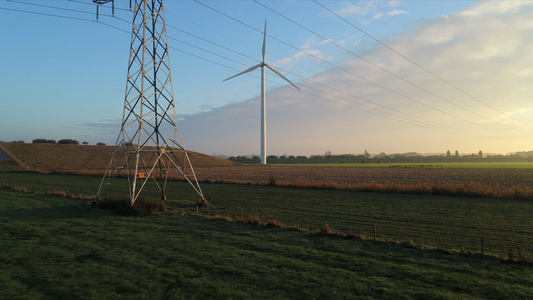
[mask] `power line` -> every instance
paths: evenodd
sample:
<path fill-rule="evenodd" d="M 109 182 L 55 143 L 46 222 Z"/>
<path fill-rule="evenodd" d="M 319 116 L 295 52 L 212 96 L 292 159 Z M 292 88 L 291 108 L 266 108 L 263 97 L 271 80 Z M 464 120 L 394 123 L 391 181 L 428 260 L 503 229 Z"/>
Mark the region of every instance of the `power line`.
<path fill-rule="evenodd" d="M 167 23 L 167 27 L 171 28 L 178 31 L 186 34 L 190 36 L 194 37 L 203 41 L 211 44 L 226 50 L 237 53 L 251 59 L 256 60 L 256 59 L 250 56 L 240 53 L 237 52 L 227 47 L 214 42 L 206 39 L 199 36 L 186 31 L 180 29 L 174 26 L 168 25 Z"/>
<path fill-rule="evenodd" d="M 382 105 L 362 98 L 358 96 L 351 94 L 345 92 L 312 80 L 296 74 L 286 70 L 280 69 L 280 70 L 298 77 L 308 81 L 322 86 L 329 89 L 354 97 L 370 104 L 382 107 L 396 112 L 402 114 L 406 115 L 412 118 L 423 120 L 424 124 L 441 128 L 441 129 L 453 131 L 454 130 L 447 129 L 443 126 L 438 124 L 428 124 L 433 122 L 417 117 Z M 208 53 L 233 62 L 239 64 L 249 67 L 249 65 L 245 64 L 213 52 L 205 49 L 180 40 L 173 38 L 169 36 L 169 39 L 179 42 L 194 48 Z M 243 56 L 256 60 L 252 57 L 221 45 L 211 42 L 202 38 L 198 36 L 176 28 L 175 29 L 204 41 L 209 42 L 222 48 Z M 362 104 L 346 99 L 340 97 L 302 84 L 299 84 L 305 86 L 308 88 L 328 95 L 349 102 L 362 106 Z M 173 48 L 189 55 L 192 55 L 191 53 L 175 48 Z M 386 112 L 382 110 L 374 109 L 384 113 L 394 115 L 389 112 Z M 197 55 L 193 55 L 197 58 L 204 59 L 203 57 Z M 228 66 L 217 63 L 219 65 L 229 68 Z M 216 63 L 211 60 L 206 60 L 212 63 Z M 238 69 L 232 68 L 231 69 L 239 71 Z M 276 82 L 273 82 L 277 84 L 282 85 Z"/>
<path fill-rule="evenodd" d="M 168 39 L 173 40 L 191 47 L 205 52 L 213 55 L 230 61 L 235 63 L 240 64 L 244 66 L 248 66 L 246 64 L 242 63 L 224 56 L 209 50 L 196 46 L 186 42 L 169 36 Z"/>
<path fill-rule="evenodd" d="M 68 19 L 78 20 L 82 21 L 97 22 L 93 19 L 87 19 L 76 17 L 60 15 L 47 13 L 38 12 L 22 10 L 9 8 L 0 7 L 0 9 L 5 10 L 18 12 L 31 14 L 48 16 L 51 17 L 63 18 Z"/>
<path fill-rule="evenodd" d="M 382 117 L 392 119 L 401 122 L 419 126 L 427 128 L 428 123 L 422 123 L 418 121 L 409 120 L 408 118 L 398 119 L 397 114 L 396 116 L 383 110 L 373 109 L 385 113 L 385 115 L 372 111 L 368 109 L 361 104 L 345 99 L 336 95 L 331 94 L 306 85 L 300 84 L 300 85 L 312 90 L 325 94 L 331 97 L 346 101 L 364 107 L 362 108 L 353 106 L 349 104 L 337 101 L 323 97 L 318 95 L 303 91 L 303 93 L 314 97 L 319 99 L 349 107 L 353 109 L 360 110 Z M 240 70 L 226 65 L 206 58 L 178 48 L 170 46 L 172 49 L 203 60 L 232 70 L 238 71 Z M 213 54 L 212 52 L 190 44 L 186 43 L 185 44 L 201 50 Z M 285 85 L 274 81 L 266 79 L 268 82 L 276 84 L 280 86 Z M 219 55 L 215 55 L 231 61 L 236 62 L 236 61 Z M 261 78 L 252 74 L 247 74 L 257 78 Z M 177 40 L 169 37 L 169 38 L 177 41 L 182 42 L 182 41 Z M 438 129 L 442 130 L 445 128 L 440 128 Z M 434 127 L 438 127 L 440 125 L 434 126 Z M 243 65 L 248 66 L 244 64 L 240 63 Z"/>
<path fill-rule="evenodd" d="M 435 129 L 446 130 L 452 132 L 473 133 L 468 131 L 453 128 L 441 125 L 394 109 L 378 104 L 372 102 L 359 97 L 339 90 L 309 79 L 305 80 L 309 81 L 330 89 L 362 100 L 373 105 L 380 106 L 398 113 L 406 115 L 411 118 L 399 116 L 386 111 L 374 108 L 372 109 L 387 115 L 374 112 L 370 110 L 362 104 L 315 88 L 301 83 L 300 85 L 328 96 L 360 106 L 361 107 L 355 107 L 349 104 L 329 99 L 318 95 L 305 92 L 304 93 L 320 99 L 356 109 L 365 111 L 372 114 L 391 119 L 402 122 L 420 126 L 426 128 L 431 125 Z M 236 63 L 249 67 L 249 65 L 244 64 L 216 53 L 171 37 L 168 38 L 197 49 Z M 178 48 L 170 47 L 175 50 L 195 57 L 223 67 L 238 71 L 238 69 L 230 67 L 221 63 L 220 63 Z M 305 78 L 301 76 L 288 71 L 280 69 L 295 76 L 305 79 Z M 270 80 L 266 80 L 277 85 L 283 86 L 283 84 Z M 423 121 L 417 121 L 413 119 L 418 119 Z M 255 78 L 260 78 L 254 75 L 253 75 Z M 238 52 L 231 50 L 238 54 Z"/>
<path fill-rule="evenodd" d="M 15 3 L 23 5 L 35 6 L 64 11 L 71 12 L 94 15 L 94 12 L 90 12 L 82 10 L 72 9 L 54 6 L 39 4 L 16 0 L 4 0 L 7 2 Z M 11 10 L 26 13 L 44 15 L 54 17 L 66 18 L 85 21 L 95 21 L 90 19 L 79 18 L 79 17 L 68 16 L 38 12 L 29 11 L 25 10 L 19 10 L 15 9 L 1 8 L 7 10 Z M 100 15 L 117 19 L 127 23 L 132 23 L 116 16 L 107 14 L 100 14 Z M 116 28 L 114 26 L 100 22 L 104 25 L 123 31 L 122 29 Z M 89 4 L 87 3 L 78 1 L 68 0 L 66 1 L 84 4 Z"/>
<path fill-rule="evenodd" d="M 16 9 L 0 7 L 1 10 L 5 10 L 18 12 L 23 13 L 41 15 L 51 17 L 62 18 L 67 19 L 71 19 L 79 21 L 95 22 L 114 29 L 130 34 L 131 32 L 122 29 L 107 23 L 100 21 L 95 20 L 63 15 L 46 13 Z M 18 3 L 23 4 L 33 5 L 46 7 L 48 8 L 64 10 L 68 11 L 88 13 L 92 14 L 93 13 L 76 10 L 59 8 L 59 7 L 48 6 L 36 4 L 20 2 L 20 1 L 7 0 L 5 1 Z M 112 17 L 119 20 L 127 22 L 127 21 L 120 18 L 109 15 L 104 16 Z"/>
<path fill-rule="evenodd" d="M 485 119 L 490 120 L 490 119 L 478 113 L 464 107 L 446 99 L 426 89 L 419 85 L 396 74 L 363 57 L 346 48 L 331 40 L 302 25 L 288 17 L 255 0 L 253 1 L 258 4 L 272 12 L 280 16 L 294 24 L 323 39 L 328 41 L 332 44 L 354 56 L 355 56 L 369 64 L 411 85 L 429 94 L 468 112 Z M 513 128 L 509 126 L 504 124 L 499 124 L 506 127 Z"/>
<path fill-rule="evenodd" d="M 369 83 L 379 87 L 401 97 L 409 100 L 426 107 L 444 114 L 460 120 L 485 129 L 499 132 L 499 130 L 491 128 L 482 124 L 475 123 L 470 120 L 457 116 L 440 109 L 436 108 L 417 100 L 413 98 L 402 94 L 384 86 L 378 83 L 374 82 L 354 73 L 351 71 L 329 62 L 315 55 L 290 44 L 280 39 L 269 34 L 266 34 L 271 38 L 296 50 L 316 59 L 333 67 Z M 257 32 L 261 33 L 261 30 L 255 28 L 243 22 L 208 5 L 199 1 L 200 0 L 193 0 L 197 3 L 201 5 L 241 24 Z"/>
<path fill-rule="evenodd" d="M 121 31 L 128 34 L 131 34 L 131 31 L 124 30 L 120 28 L 114 26 L 103 22 L 101 21 L 97 21 L 97 23 L 101 24 L 108 27 Z"/>
<path fill-rule="evenodd" d="M 339 18 L 369 37 L 391 51 L 409 62 L 432 76 L 443 82 L 447 85 L 451 87 L 472 99 L 492 109 L 497 112 L 512 118 L 505 113 L 501 111 L 489 104 L 481 100 L 460 88 L 443 78 L 414 61 L 391 47 L 384 43 L 367 32 L 346 19 L 330 9 L 320 3 L 316 0 L 312 0 L 317 4 Z M 456 106 L 479 116 L 486 119 L 490 120 L 490 119 L 454 103 L 439 96 L 437 96 L 438 98 L 446 101 Z M 496 121 L 492 121 L 506 127 L 512 128 L 511 127 Z M 434 96 L 436 94 L 430 93 Z M 522 123 L 522 121 L 516 120 Z M 399 78 L 403 80 L 405 79 Z"/>
<path fill-rule="evenodd" d="M 60 10 L 74 12 L 88 14 L 94 14 L 93 12 L 89 12 L 80 10 L 69 9 L 65 8 L 52 6 L 40 4 L 26 2 L 22 1 L 12 0 L 5 0 L 8 2 L 18 3 L 21 4 L 35 6 L 49 8 Z"/>
<path fill-rule="evenodd" d="M 81 1 L 75 0 L 68 0 L 66 1 L 76 3 L 92 6 L 94 7 L 98 5 L 98 4 L 93 3 L 92 1 L 88 2 Z M 120 10 L 129 12 L 133 12 L 129 9 L 122 8 L 118 7 L 115 7 L 115 10 Z"/>
<path fill-rule="evenodd" d="M 306 79 L 298 75 L 286 70 L 278 69 L 286 73 L 288 73 L 306 80 L 315 84 L 332 90 L 343 94 L 348 96 L 353 97 L 369 104 L 378 106 L 407 116 L 413 119 L 417 119 L 422 120 L 422 123 L 429 124 L 430 126 L 439 127 L 444 130 L 453 131 L 458 132 L 456 131 L 461 131 L 469 133 L 473 133 L 465 130 L 456 129 L 449 126 L 441 125 L 437 123 L 403 112 L 402 111 L 385 106 L 384 105 L 367 100 L 361 97 L 323 84 L 317 81 L 310 79 Z M 305 87 L 330 95 L 329 93 L 307 86 Z M 354 101 L 345 99 L 343 98 L 339 98 L 346 101 L 362 105 Z M 447 127 L 453 128 L 452 130 L 445 128 Z M 299 84 L 305 86 L 301 83 Z"/>
<path fill-rule="evenodd" d="M 475 76 L 475 72 L 451 57 L 444 51 L 436 45 L 427 39 L 416 31 L 412 31 L 411 33 L 418 38 L 423 41 L 432 48 L 440 55 L 446 58 L 452 63 L 456 65 L 465 71 Z M 389 16 L 399 24 L 405 28 L 408 29 L 407 25 L 399 20 L 394 14 Z M 386 13 L 386 10 L 382 6 L 378 5 L 378 1 L 374 1 L 371 3 L 383 12 Z M 525 125 L 529 125 L 517 119 L 504 113 L 504 115 L 508 117 Z M 483 82 L 486 86 L 490 86 L 482 77 L 478 79 Z"/>
<path fill-rule="evenodd" d="M 386 115 L 380 114 L 370 110 L 363 108 L 356 107 L 349 104 L 337 101 L 304 91 L 300 91 L 303 93 L 310 96 L 326 101 L 334 103 L 357 110 L 361 110 L 371 114 L 390 119 L 405 123 L 422 127 L 427 129 L 426 124 L 422 124 L 419 122 L 408 120 L 410 119 L 404 120 L 400 119 Z M 237 71 L 240 70 L 223 64 L 192 53 L 175 47 L 170 46 L 172 49 L 208 62 L 230 69 Z M 324 92 L 308 86 L 300 84 L 301 85 L 308 88 L 330 96 L 356 104 L 358 104 L 353 102 L 339 97 L 335 95 L 329 94 Z M 274 81 L 267 79 L 265 80 L 269 82 L 281 86 L 285 85 Z M 259 79 L 261 77 L 251 74 L 246 75 L 252 76 Z M 391 114 L 386 112 L 380 111 L 386 114 Z M 434 129 L 433 127 L 429 129 Z"/>
<path fill-rule="evenodd" d="M 296 47 L 284 42 L 277 38 L 267 33 L 268 36 L 289 46 L 299 51 L 301 51 L 311 56 L 332 66 L 338 68 L 347 72 L 355 76 L 371 83 L 374 83 L 367 80 L 349 71 L 334 65 L 304 50 L 299 49 Z M 196 0 L 194 1 L 208 8 L 233 20 L 254 30 L 261 33 L 261 31 L 239 20 L 209 6 Z M 391 90 L 380 85 L 377 85 L 401 96 L 406 97 Z M 473 123 L 474 124 L 485 128 L 490 130 L 490 128 L 480 125 Z M 468 120 L 459 118 L 464 121 L 469 122 Z M 443 113 L 448 114 L 447 112 L 441 111 Z M 456 117 L 450 114 L 449 114 L 451 117 Z M 325 100 L 330 101 L 329 98 Z M 330 102 L 335 102 L 334 100 Z M 294 73 L 288 72 L 292 74 Z M 371 102 L 374 104 L 376 103 Z"/>
<path fill-rule="evenodd" d="M 379 109 L 369 108 L 385 114 L 387 115 L 383 115 L 369 110 L 361 104 L 315 88 L 308 85 L 302 85 L 309 89 L 319 92 L 325 95 L 361 106 L 364 108 L 355 107 L 351 105 L 316 95 L 311 93 L 306 92 L 304 93 L 317 98 L 367 112 L 372 114 L 402 122 L 408 123 L 420 126 L 428 126 L 428 123 L 432 123 L 432 122 L 379 104 L 328 86 L 289 72 L 292 75 L 297 76 L 315 84 L 319 84 L 324 87 L 362 100 L 374 105 L 383 107 L 390 110 L 395 111 L 401 114 L 409 116 L 411 118 L 402 117 Z M 255 60 L 253 57 L 240 53 L 222 45 L 210 41 L 199 36 L 168 25 L 169 27 L 224 49 Z M 92 20 L 67 16 L 26 11 L 12 9 L 0 8 L 1 9 L 10 10 L 43 15 L 48 16 L 95 22 L 95 20 Z M 197 49 L 219 57 L 243 65 L 245 65 L 234 60 L 213 52 L 173 38 L 169 37 L 171 39 Z M 233 70 L 238 70 L 212 60 L 207 59 L 197 55 L 176 48 L 170 47 L 176 50 L 190 55 Z M 65 9 L 37 4 L 26 3 L 19 1 L 11 0 L 10 2 L 40 6 L 74 12 L 81 12 L 76 10 Z M 130 32 L 106 23 L 98 22 L 104 25 L 123 32 L 129 34 Z M 437 124 L 429 124 L 429 125 L 442 130 L 451 130 L 444 127 L 448 127 L 448 126 Z M 303 51 L 284 42 L 273 36 L 269 35 L 272 38 L 301 51 Z M 261 31 L 254 28 L 233 18 L 236 21 L 261 33 Z M 132 23 L 117 17 L 114 18 L 127 23 Z M 71 2 L 89 4 L 84 2 L 68 0 Z M 322 61 L 328 64 L 335 67 L 335 66 L 326 61 Z M 403 97 L 408 97 L 403 95 L 397 94 Z M 366 81 L 367 80 L 357 75 L 359 77 Z M 457 117 L 450 114 L 447 114 L 453 117 Z M 462 130 L 463 132 L 470 133 L 470 132 Z M 457 132 L 457 128 L 452 130 Z M 205 6 L 203 3 L 197 2 Z M 274 82 L 275 83 L 282 86 L 281 84 Z M 308 55 L 314 56 L 313 55 L 308 53 Z M 83 12 L 84 13 L 91 13 L 89 12 Z M 445 113 L 444 112 L 437 109 L 439 111 Z"/>
<path fill-rule="evenodd" d="M 237 39 L 236 39 L 232 36 L 226 34 L 217 30 L 215 30 L 200 23 L 191 20 L 181 15 L 179 15 L 171 11 L 165 11 L 166 15 L 173 15 L 180 19 L 190 23 L 197 27 L 197 28 L 200 27 L 204 29 L 208 30 L 218 35 L 223 37 L 227 40 L 232 40 L 241 44 L 245 46 L 249 47 L 249 44 Z M 167 23 L 167 27 L 176 29 L 177 28 L 172 26 Z"/>
<path fill-rule="evenodd" d="M 461 131 L 471 133 L 467 131 L 454 128 L 448 126 L 444 126 L 434 122 L 388 107 L 357 96 L 323 84 L 304 77 L 287 70 L 279 69 L 292 75 L 329 89 L 358 99 L 367 103 L 387 109 L 414 119 L 422 120 L 422 125 L 423 124 L 440 128 L 441 129 L 456 132 Z M 221 45 L 208 40 L 191 33 L 167 24 L 166 26 L 191 36 L 237 54 L 251 59 L 256 60 L 255 58 Z M 248 65 L 241 63 L 229 58 L 205 49 L 177 39 L 170 37 L 168 38 L 187 45 L 194 48 L 211 54 L 236 63 L 249 67 Z M 305 87 L 315 90 L 336 98 L 362 106 L 363 105 L 352 100 L 346 99 L 308 86 Z M 394 114 L 377 109 L 375 109 L 384 113 L 394 115 Z M 195 57 L 202 58 L 199 56 L 195 55 Z M 414 121 L 420 123 L 421 121 Z M 210 60 L 208 61 L 212 62 L 214 61 Z"/>

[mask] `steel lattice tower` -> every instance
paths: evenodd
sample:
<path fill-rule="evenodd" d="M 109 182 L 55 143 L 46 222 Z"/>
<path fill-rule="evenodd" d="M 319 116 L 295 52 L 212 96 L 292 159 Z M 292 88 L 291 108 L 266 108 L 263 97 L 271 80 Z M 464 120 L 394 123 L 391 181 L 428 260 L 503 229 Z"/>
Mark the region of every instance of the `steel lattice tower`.
<path fill-rule="evenodd" d="M 112 179 L 120 175 L 128 178 L 129 193 L 132 207 L 144 188 L 153 182 L 160 192 L 162 199 L 166 200 L 165 189 L 169 175 L 185 178 L 205 202 L 205 198 L 199 185 L 186 150 L 182 145 L 177 125 L 165 21 L 163 0 L 138 0 L 135 4 L 129 63 L 122 124 L 108 167 L 98 191 L 97 196 L 101 196 L 105 188 L 111 184 Z"/>

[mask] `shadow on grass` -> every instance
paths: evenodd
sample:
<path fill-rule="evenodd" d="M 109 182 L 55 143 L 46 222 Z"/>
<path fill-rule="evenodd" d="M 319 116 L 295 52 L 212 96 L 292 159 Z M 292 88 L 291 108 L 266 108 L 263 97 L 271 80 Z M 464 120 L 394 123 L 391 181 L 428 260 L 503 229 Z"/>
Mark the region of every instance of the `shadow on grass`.
<path fill-rule="evenodd" d="M 95 204 L 96 207 L 104 209 L 111 210 L 120 215 L 142 215 L 140 216 L 158 214 L 159 212 L 166 211 L 167 207 L 167 203 L 165 201 L 145 198 L 138 198 L 132 205 L 129 196 L 121 195 L 115 195 L 113 196 L 109 196 L 98 199 Z"/>

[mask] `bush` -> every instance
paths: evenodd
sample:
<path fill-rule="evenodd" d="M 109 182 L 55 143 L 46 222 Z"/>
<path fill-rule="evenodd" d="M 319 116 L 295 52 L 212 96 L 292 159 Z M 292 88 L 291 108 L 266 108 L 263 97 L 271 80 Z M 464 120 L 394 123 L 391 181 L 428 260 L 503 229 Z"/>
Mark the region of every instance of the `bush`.
<path fill-rule="evenodd" d="M 161 200 L 147 199 L 143 198 L 139 198 L 135 201 L 133 206 L 131 206 L 131 199 L 127 196 L 120 195 L 114 196 L 104 197 L 96 201 L 96 206 L 103 209 L 114 210 L 117 214 L 124 215 L 153 215 L 158 213 L 162 211 L 166 211 L 167 206 L 165 201 Z"/>
<path fill-rule="evenodd" d="M 268 185 L 271 186 L 277 186 L 278 184 L 277 180 L 274 176 L 270 175 L 269 174 L 268 181 Z"/>
<path fill-rule="evenodd" d="M 232 218 L 228 216 L 222 216 L 217 214 L 212 218 L 215 220 L 220 220 L 228 222 L 231 222 L 232 220 Z"/>
<path fill-rule="evenodd" d="M 245 221 L 244 219 L 244 223 L 251 224 L 260 225 L 261 223 L 260 217 L 258 216 L 248 216 L 248 217 Z"/>
<path fill-rule="evenodd" d="M 334 234 L 334 231 L 330 228 L 329 223 L 328 225 L 327 223 L 323 225 L 320 229 L 319 234 L 326 235 L 330 235 Z"/>
<path fill-rule="evenodd" d="M 264 224 L 264 226 L 269 227 L 273 227 L 282 228 L 287 227 L 284 224 L 277 220 L 273 219 L 268 219 Z"/>
<path fill-rule="evenodd" d="M 71 139 L 62 139 L 57 142 L 59 144 L 77 144 L 75 145 L 79 144 L 79 141 Z"/>
<path fill-rule="evenodd" d="M 56 142 L 55 140 L 39 139 L 35 139 L 31 142 L 34 143 L 48 143 L 55 144 Z"/>

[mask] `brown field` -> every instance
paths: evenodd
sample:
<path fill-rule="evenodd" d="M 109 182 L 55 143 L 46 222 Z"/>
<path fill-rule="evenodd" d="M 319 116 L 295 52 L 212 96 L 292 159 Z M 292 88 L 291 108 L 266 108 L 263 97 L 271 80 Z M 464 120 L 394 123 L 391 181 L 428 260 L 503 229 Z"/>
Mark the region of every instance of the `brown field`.
<path fill-rule="evenodd" d="M 250 165 L 238 165 L 230 161 L 194 152 L 188 152 L 199 182 L 236 183 L 241 184 L 268 185 L 378 192 L 392 192 L 504 198 L 511 198 L 533 200 L 533 170 L 527 169 L 409 168 L 386 168 L 315 166 L 295 166 L 273 165 L 268 166 Z M 108 146 L 43 144 L 0 143 L 0 147 L 23 164 L 28 170 L 35 170 L 94 175 L 102 175 L 107 166 L 113 147 Z M 174 173 L 174 178 L 181 178 Z"/>
<path fill-rule="evenodd" d="M 387 168 L 308 166 L 236 166 L 212 168 L 200 167 L 194 169 L 199 180 L 214 180 L 235 181 L 254 184 L 261 183 L 267 183 L 270 177 L 279 182 L 298 182 L 303 181 L 314 183 L 359 184 L 367 183 L 409 185 L 428 184 L 457 184 L 474 183 L 492 186 L 510 187 L 515 186 L 530 187 L 533 182 L 533 170 L 529 169 L 465 169 L 443 168 Z"/>
<path fill-rule="evenodd" d="M 310 166 L 231 166 L 213 168 L 197 167 L 195 171 L 199 181 L 229 183 L 269 185 L 349 190 L 379 192 L 395 192 L 425 194 L 453 195 L 500 198 L 513 198 L 533 200 L 533 171 L 529 169 L 465 169 L 443 168 L 385 168 Z"/>
<path fill-rule="evenodd" d="M 106 168 L 108 164 L 113 150 L 113 146 L 80 145 L 62 144 L 39 144 L 17 143 L 0 143 L 0 149 L 6 150 L 5 152 L 19 162 L 23 163 L 24 167 L 31 169 L 46 170 L 101 170 Z M 188 151 L 191 162 L 194 166 L 234 165 L 234 163 L 227 160 L 221 159 L 196 152 Z"/>

